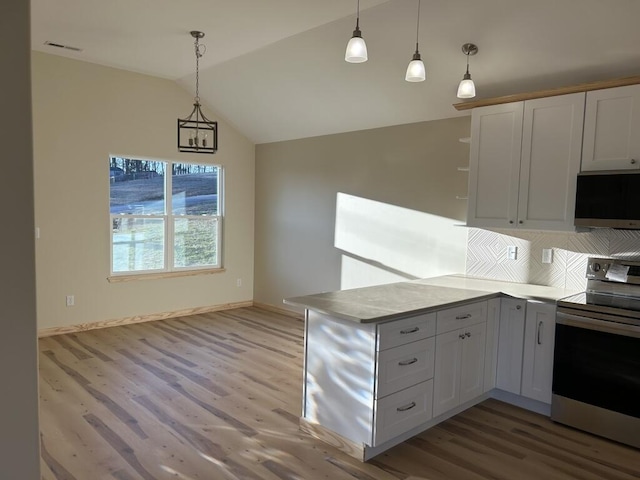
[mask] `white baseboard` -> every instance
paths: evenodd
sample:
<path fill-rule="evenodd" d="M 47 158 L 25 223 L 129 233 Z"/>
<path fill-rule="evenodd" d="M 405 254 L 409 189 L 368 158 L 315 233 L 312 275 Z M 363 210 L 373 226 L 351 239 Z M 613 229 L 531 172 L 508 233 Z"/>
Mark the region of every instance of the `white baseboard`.
<path fill-rule="evenodd" d="M 38 329 L 38 338 L 62 334 L 74 333 L 96 329 L 122 325 L 126 325 L 166 319 L 226 310 L 254 306 L 253 301 L 244 301 L 210 306 L 190 308 L 174 311 L 135 316 L 103 321 L 92 322 L 75 325 Z"/>

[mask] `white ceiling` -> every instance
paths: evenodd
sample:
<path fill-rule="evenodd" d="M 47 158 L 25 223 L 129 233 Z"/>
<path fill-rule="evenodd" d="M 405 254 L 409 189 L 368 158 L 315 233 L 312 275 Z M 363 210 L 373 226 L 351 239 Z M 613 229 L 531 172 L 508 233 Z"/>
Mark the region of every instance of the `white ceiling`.
<path fill-rule="evenodd" d="M 471 59 L 471 72 L 481 98 L 640 74 L 640 28 L 640 0 L 422 0 L 420 24 L 420 50 L 427 69 L 427 82 L 411 84 L 404 81 L 404 73 L 414 51 L 417 0 L 361 0 L 361 28 L 369 50 L 369 61 L 363 64 L 348 64 L 343 60 L 345 47 L 355 24 L 355 0 L 32 0 L 32 46 L 36 50 L 176 80 L 193 94 L 195 61 L 190 30 L 204 30 L 207 52 L 201 60 L 200 93 L 203 103 L 239 129 L 256 144 L 444 118 L 460 115 L 453 107 L 457 85 L 464 72 L 465 58 L 460 49 L 464 42 L 477 43 L 480 53 Z M 80 53 L 43 45 L 46 40 L 83 48 Z"/>

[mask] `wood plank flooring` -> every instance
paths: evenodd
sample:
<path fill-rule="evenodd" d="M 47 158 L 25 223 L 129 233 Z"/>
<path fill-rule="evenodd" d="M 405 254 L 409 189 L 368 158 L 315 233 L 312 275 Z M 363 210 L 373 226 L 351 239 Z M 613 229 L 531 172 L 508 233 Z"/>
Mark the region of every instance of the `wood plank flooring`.
<path fill-rule="evenodd" d="M 490 399 L 364 464 L 298 431 L 301 401 L 303 321 L 256 307 L 233 310 L 40 339 L 40 384 L 41 463 L 43 480 L 236 479 L 427 480 L 537 480 L 541 479 L 622 480 L 640 479 L 640 451 L 556 424 L 542 416 Z"/>

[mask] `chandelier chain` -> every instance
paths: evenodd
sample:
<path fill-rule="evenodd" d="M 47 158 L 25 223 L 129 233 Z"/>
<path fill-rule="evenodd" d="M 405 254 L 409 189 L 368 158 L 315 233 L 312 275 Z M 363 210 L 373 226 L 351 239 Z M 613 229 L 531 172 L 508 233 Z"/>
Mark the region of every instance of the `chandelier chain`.
<path fill-rule="evenodd" d="M 196 36 L 194 41 L 196 61 L 196 93 L 195 100 L 198 104 L 200 99 L 199 94 L 199 60 L 204 54 L 206 50 L 206 45 L 199 45 L 199 37 Z"/>

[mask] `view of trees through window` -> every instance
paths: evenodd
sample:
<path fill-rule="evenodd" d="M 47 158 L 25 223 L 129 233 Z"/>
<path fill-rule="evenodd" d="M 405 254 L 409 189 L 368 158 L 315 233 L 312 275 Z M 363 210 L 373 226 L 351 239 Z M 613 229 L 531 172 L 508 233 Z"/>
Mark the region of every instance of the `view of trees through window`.
<path fill-rule="evenodd" d="M 111 266 L 113 274 L 201 268 L 215 268 L 220 266 L 221 213 L 220 208 L 220 177 L 221 170 L 220 166 L 111 157 L 109 161 L 110 173 L 110 211 L 112 230 L 112 245 Z"/>

